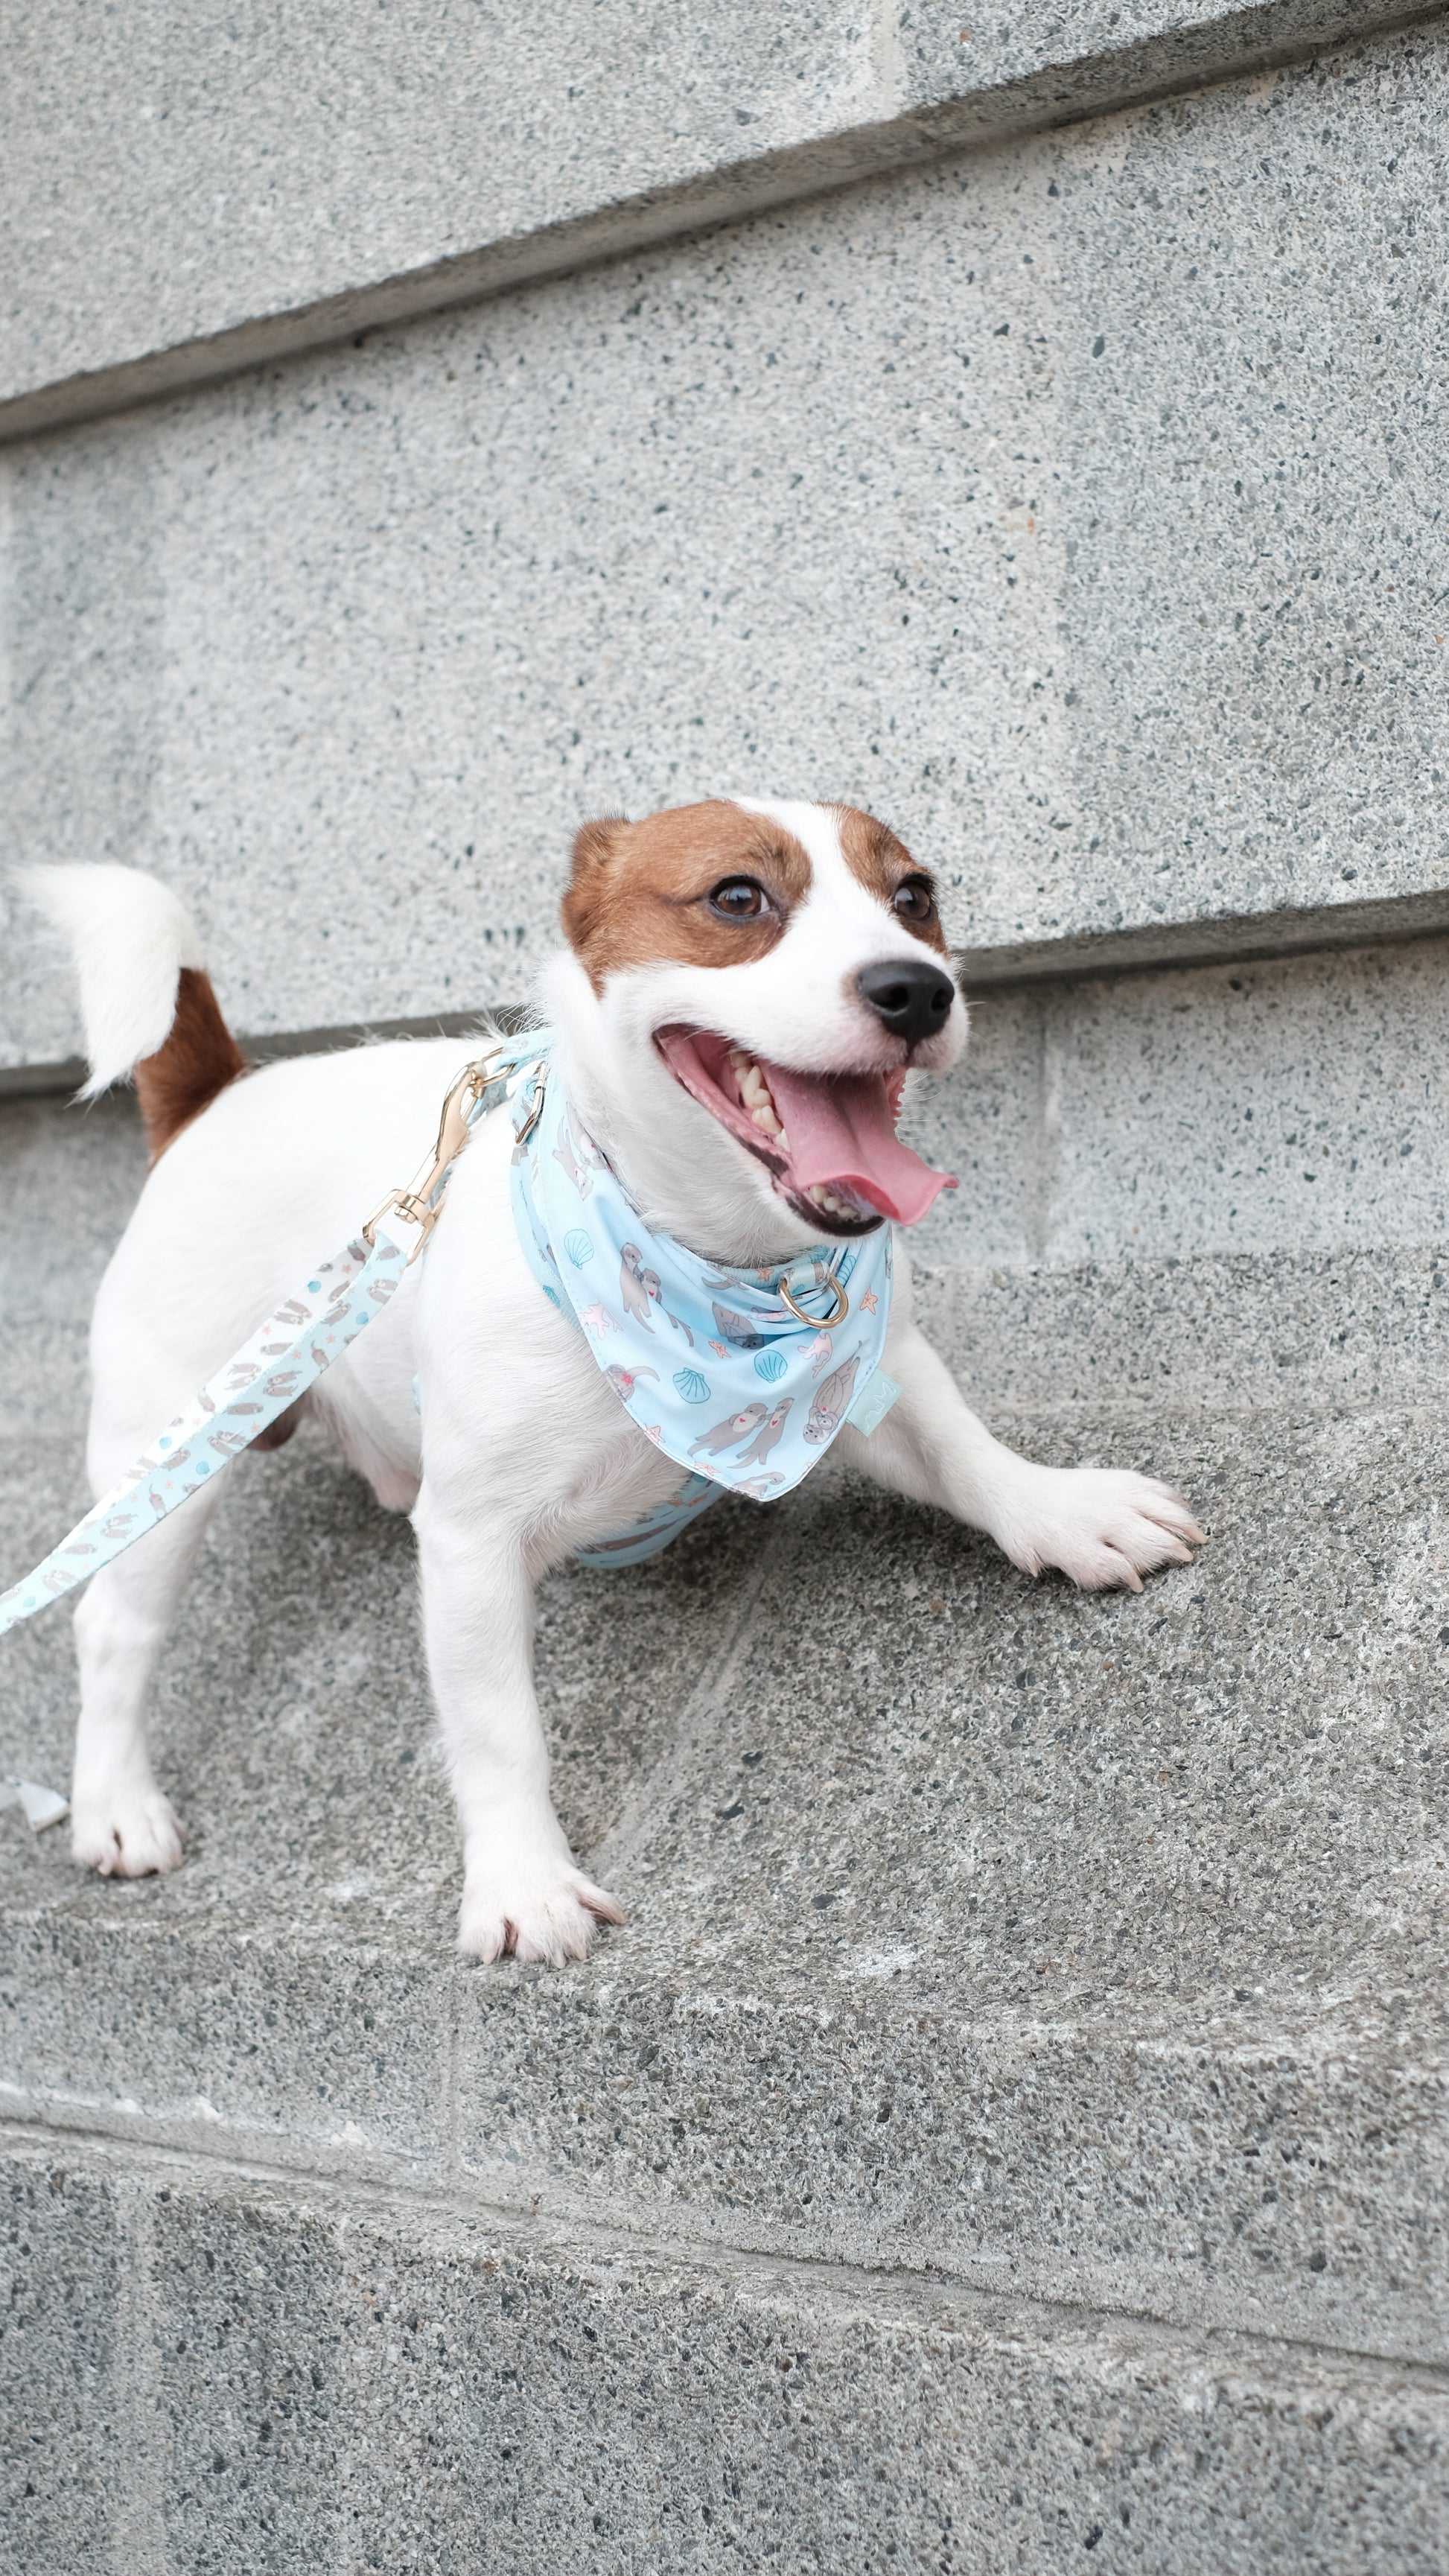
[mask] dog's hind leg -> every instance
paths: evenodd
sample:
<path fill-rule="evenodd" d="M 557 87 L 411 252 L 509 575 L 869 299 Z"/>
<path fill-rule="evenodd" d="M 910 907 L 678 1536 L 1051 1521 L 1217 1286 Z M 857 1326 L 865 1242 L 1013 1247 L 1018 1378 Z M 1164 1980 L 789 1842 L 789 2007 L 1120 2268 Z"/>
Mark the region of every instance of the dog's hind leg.
<path fill-rule="evenodd" d="M 182 1856 L 181 1836 L 169 1802 L 155 1780 L 146 1738 L 146 1710 L 159 1654 L 221 1490 L 217 1485 L 203 1490 L 93 1578 L 76 1611 L 75 1624 L 80 1672 L 80 1708 L 72 1792 L 72 1846 L 75 1859 L 106 1874 L 132 1877 L 175 1869 Z"/>

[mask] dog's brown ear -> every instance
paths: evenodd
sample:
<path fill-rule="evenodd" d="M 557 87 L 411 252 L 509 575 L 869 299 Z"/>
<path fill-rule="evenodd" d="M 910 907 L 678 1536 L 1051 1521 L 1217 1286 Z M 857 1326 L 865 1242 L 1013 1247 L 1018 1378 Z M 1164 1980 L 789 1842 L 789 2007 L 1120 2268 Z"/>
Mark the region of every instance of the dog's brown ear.
<path fill-rule="evenodd" d="M 575 836 L 572 854 L 572 878 L 560 911 L 566 937 L 577 952 L 582 953 L 595 922 L 610 864 L 630 827 L 626 816 L 610 815 L 585 823 Z"/>
<path fill-rule="evenodd" d="M 576 888 L 613 855 L 628 825 L 627 817 L 620 815 L 610 815 L 584 823 L 575 836 L 572 853 L 572 882 Z"/>

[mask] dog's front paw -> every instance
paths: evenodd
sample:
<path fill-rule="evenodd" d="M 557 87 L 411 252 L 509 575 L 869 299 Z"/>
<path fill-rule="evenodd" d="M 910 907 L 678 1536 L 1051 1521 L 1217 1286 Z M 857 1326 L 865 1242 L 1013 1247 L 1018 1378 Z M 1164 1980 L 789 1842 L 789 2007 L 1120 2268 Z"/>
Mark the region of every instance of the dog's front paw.
<path fill-rule="evenodd" d="M 1011 1560 L 1033 1576 L 1053 1566 L 1087 1590 L 1122 1586 L 1140 1592 L 1143 1576 L 1166 1565 L 1191 1563 L 1191 1547 L 1206 1540 L 1183 1498 L 1170 1487 L 1131 1471 L 1033 1468 L 1011 1494 L 995 1535 Z"/>
<path fill-rule="evenodd" d="M 74 1860 L 105 1875 L 137 1877 L 174 1870 L 182 1860 L 182 1837 L 170 1803 L 161 1791 L 154 1787 L 114 1790 L 101 1796 L 77 1795 L 72 1809 L 72 1851 Z"/>
<path fill-rule="evenodd" d="M 565 1854 L 542 1851 L 530 1857 L 525 1851 L 484 1863 L 470 1861 L 465 1878 L 457 1945 L 462 1953 L 492 1962 L 509 1953 L 521 1961 L 557 1965 L 585 1958 L 599 1923 L 623 1924 L 624 1916 L 616 1899 L 589 1880 Z"/>

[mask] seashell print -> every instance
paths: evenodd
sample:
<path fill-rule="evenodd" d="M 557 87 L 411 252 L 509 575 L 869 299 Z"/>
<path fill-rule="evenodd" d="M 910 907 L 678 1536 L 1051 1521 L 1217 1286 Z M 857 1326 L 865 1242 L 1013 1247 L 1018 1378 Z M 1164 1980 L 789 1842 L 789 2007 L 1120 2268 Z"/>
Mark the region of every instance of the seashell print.
<path fill-rule="evenodd" d="M 768 1348 L 757 1355 L 754 1361 L 755 1373 L 768 1384 L 778 1383 L 786 1375 L 788 1363 L 784 1355 L 776 1348 Z"/>
<path fill-rule="evenodd" d="M 710 1400 L 711 1390 L 708 1380 L 697 1369 L 685 1368 L 674 1374 L 673 1383 L 682 1400 L 689 1404 L 704 1404 Z"/>
<path fill-rule="evenodd" d="M 582 1269 L 593 1256 L 594 1249 L 590 1235 L 582 1229 L 573 1229 L 564 1237 L 564 1248 L 570 1260 L 576 1268 Z"/>

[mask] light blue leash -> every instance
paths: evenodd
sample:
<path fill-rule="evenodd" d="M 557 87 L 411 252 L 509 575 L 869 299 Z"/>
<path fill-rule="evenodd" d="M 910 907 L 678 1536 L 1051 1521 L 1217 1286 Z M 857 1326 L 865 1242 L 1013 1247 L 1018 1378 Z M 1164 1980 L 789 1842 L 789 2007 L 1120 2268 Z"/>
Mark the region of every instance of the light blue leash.
<path fill-rule="evenodd" d="M 496 1047 L 462 1076 L 445 1101 L 435 1156 L 409 1190 L 393 1192 L 354 1240 L 314 1269 L 72 1530 L 32 1571 L 0 1596 L 0 1635 L 90 1578 L 211 1480 L 320 1377 L 387 1305 L 438 1218 L 449 1171 L 475 1120 L 508 1095 L 521 1069 L 537 1061 L 541 1043 L 536 1035 Z"/>

